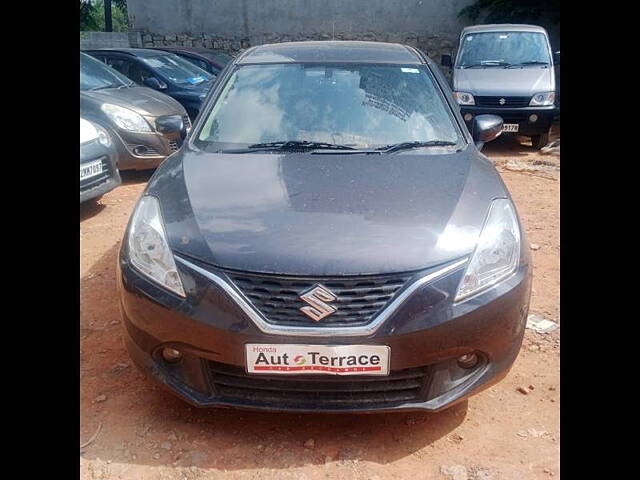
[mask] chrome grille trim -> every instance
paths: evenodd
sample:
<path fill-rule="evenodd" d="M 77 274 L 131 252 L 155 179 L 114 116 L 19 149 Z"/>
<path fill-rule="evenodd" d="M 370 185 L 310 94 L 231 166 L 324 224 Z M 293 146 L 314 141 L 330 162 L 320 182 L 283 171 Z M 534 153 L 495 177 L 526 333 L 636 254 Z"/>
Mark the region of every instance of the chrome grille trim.
<path fill-rule="evenodd" d="M 420 287 L 461 267 L 467 263 L 468 257 L 450 264 L 436 271 L 430 273 L 418 279 L 402 291 L 398 296 L 373 318 L 371 322 L 365 325 L 358 326 L 329 328 L 325 327 L 281 326 L 270 324 L 263 316 L 244 296 L 239 289 L 228 283 L 225 279 L 174 254 L 174 258 L 181 264 L 214 282 L 230 296 L 263 333 L 274 335 L 330 337 L 339 336 L 366 336 L 375 333 L 381 326 L 400 306 L 410 296 Z"/>

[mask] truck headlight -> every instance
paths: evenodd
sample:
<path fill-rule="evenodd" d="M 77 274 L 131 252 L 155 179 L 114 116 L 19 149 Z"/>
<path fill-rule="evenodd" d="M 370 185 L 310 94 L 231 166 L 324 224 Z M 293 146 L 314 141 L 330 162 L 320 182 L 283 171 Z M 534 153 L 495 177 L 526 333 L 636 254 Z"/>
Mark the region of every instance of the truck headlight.
<path fill-rule="evenodd" d="M 459 92 L 455 91 L 454 90 L 453 95 L 458 104 L 463 105 L 475 105 L 475 101 L 473 95 L 469 93 L 465 92 Z"/>
<path fill-rule="evenodd" d="M 555 92 L 543 92 L 541 93 L 537 93 L 531 98 L 529 106 L 546 106 L 553 105 L 555 100 Z"/>
<path fill-rule="evenodd" d="M 497 199 L 492 202 L 474 251 L 468 264 L 464 275 L 459 285 L 455 300 L 457 302 L 492 286 L 512 275 L 518 267 L 520 254 L 520 230 L 514 207 L 509 199 Z"/>
<path fill-rule="evenodd" d="M 167 241 L 158 200 L 152 196 L 143 196 L 136 207 L 131 222 L 128 238 L 128 251 L 131 264 L 143 274 L 168 289 L 182 297 L 186 297 L 180 276 L 177 270 L 174 258 Z"/>
<path fill-rule="evenodd" d="M 134 132 L 153 132 L 147 121 L 139 114 L 129 109 L 112 104 L 101 104 L 101 110 L 121 129 Z"/>

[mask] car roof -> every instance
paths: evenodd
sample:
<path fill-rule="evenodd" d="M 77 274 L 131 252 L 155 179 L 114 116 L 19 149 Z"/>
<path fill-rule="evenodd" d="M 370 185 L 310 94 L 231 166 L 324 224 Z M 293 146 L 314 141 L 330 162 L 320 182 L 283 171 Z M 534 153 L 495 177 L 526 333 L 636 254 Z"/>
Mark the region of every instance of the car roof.
<path fill-rule="evenodd" d="M 538 32 L 546 34 L 546 30 L 541 26 L 522 24 L 488 24 L 484 25 L 476 25 L 463 28 L 461 35 L 468 33 L 493 32 L 518 31 L 521 32 Z"/>
<path fill-rule="evenodd" d="M 151 47 L 155 50 L 163 50 L 169 52 L 181 52 L 191 54 L 210 60 L 214 60 L 218 59 L 225 58 L 233 59 L 233 57 L 225 52 L 221 50 L 211 49 L 200 47 L 191 47 L 169 46 L 164 46 L 160 47 Z"/>
<path fill-rule="evenodd" d="M 171 53 L 160 50 L 140 48 L 102 48 L 98 49 L 87 49 L 82 51 L 89 53 L 98 53 L 103 52 L 122 53 L 140 57 L 151 57 L 161 55 L 168 55 Z"/>
<path fill-rule="evenodd" d="M 398 44 L 378 42 L 348 41 L 307 41 L 305 42 L 289 42 L 274 44 L 268 44 L 252 47 L 239 56 L 237 60 L 238 64 L 273 63 L 311 63 L 315 62 L 348 63 L 380 63 L 403 64 L 419 64 L 423 62 L 416 52 L 408 47 Z"/>

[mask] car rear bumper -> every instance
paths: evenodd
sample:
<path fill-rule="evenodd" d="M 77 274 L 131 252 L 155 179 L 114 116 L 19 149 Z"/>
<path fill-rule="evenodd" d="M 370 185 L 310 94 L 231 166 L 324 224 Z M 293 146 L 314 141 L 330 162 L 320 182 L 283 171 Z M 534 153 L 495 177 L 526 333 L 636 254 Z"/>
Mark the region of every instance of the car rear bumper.
<path fill-rule="evenodd" d="M 497 108 L 473 106 L 461 106 L 461 112 L 464 118 L 468 113 L 474 117 L 481 114 L 494 114 L 502 117 L 505 124 L 519 124 L 519 131 L 515 134 L 527 136 L 543 134 L 548 132 L 555 117 L 558 113 L 558 109 L 554 106 L 542 107 L 508 108 Z M 468 120 L 465 117 L 465 122 L 470 131 L 473 123 L 473 117 Z M 537 117 L 533 122 L 531 118 L 533 114 Z"/>
<path fill-rule="evenodd" d="M 136 365 L 186 401 L 198 407 L 233 407 L 249 409 L 307 412 L 363 412 L 412 410 L 440 411 L 494 384 L 507 374 L 520 349 L 529 305 L 531 274 L 529 266 L 521 266 L 513 276 L 487 291 L 458 304 L 452 304 L 450 299 L 463 273 L 462 268 L 417 288 L 385 321 L 374 333 L 362 336 L 341 336 L 338 331 L 330 337 L 276 335 L 263 333 L 225 290 L 182 263 L 178 267 L 188 292 L 186 299 L 181 299 L 157 286 L 141 275 L 120 256 L 117 278 L 126 345 Z M 390 375 L 386 377 L 311 375 L 290 376 L 248 375 L 245 369 L 245 347 L 247 343 L 342 345 L 385 345 L 390 347 Z M 474 352 L 480 360 L 475 367 L 466 369 L 459 367 L 457 360 L 461 355 Z M 177 363 L 168 363 L 162 357 L 162 349 L 168 347 L 180 350 L 184 357 Z"/>

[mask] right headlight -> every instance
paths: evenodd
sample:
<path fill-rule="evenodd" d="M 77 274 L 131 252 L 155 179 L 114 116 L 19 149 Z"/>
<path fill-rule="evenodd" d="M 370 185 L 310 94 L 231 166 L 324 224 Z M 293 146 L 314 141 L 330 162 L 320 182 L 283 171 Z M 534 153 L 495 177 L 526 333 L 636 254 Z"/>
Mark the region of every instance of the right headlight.
<path fill-rule="evenodd" d="M 506 199 L 497 199 L 492 202 L 474 251 L 468 264 L 464 275 L 459 285 L 455 300 L 457 302 L 488 288 L 507 278 L 515 272 L 519 263 L 521 238 L 519 226 L 515 210 L 510 200 Z"/>
<path fill-rule="evenodd" d="M 461 92 L 455 91 L 454 90 L 453 95 L 458 104 L 463 105 L 475 105 L 475 100 L 472 94 L 465 92 Z"/>
<path fill-rule="evenodd" d="M 128 251 L 131 264 L 142 273 L 159 284 L 182 297 L 186 297 L 180 276 L 177 270 L 174 258 L 166 238 L 158 200 L 152 196 L 142 196 L 133 214 L 128 237 Z"/>
<path fill-rule="evenodd" d="M 112 104 L 101 104 L 101 109 L 116 125 L 124 130 L 135 132 L 153 132 L 148 122 L 139 114 L 129 109 Z"/>

